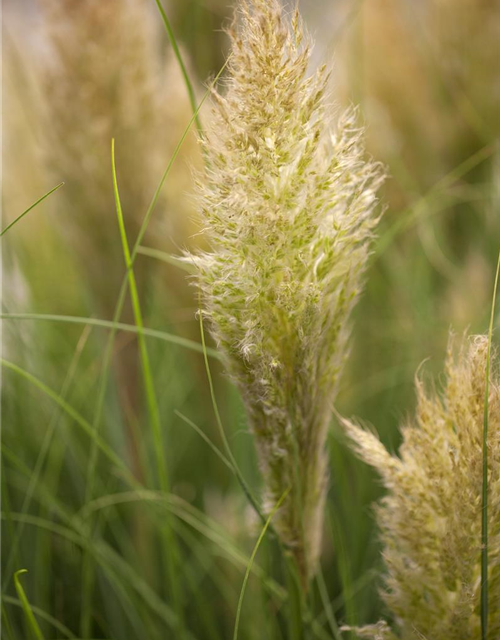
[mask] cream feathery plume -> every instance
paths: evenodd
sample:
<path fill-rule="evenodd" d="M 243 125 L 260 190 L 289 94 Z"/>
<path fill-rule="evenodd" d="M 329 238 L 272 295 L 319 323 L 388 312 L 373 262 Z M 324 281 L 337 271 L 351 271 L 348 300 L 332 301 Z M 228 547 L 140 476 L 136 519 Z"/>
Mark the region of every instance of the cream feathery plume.
<path fill-rule="evenodd" d="M 415 420 L 402 429 L 403 440 L 398 457 L 389 454 L 376 436 L 346 421 L 345 426 L 355 449 L 362 459 L 377 469 L 388 492 L 377 508 L 377 518 L 382 532 L 383 554 L 386 570 L 384 599 L 395 620 L 394 636 L 403 640 L 426 638 L 433 640 L 466 640 L 480 637 L 481 523 L 482 489 L 482 438 L 488 337 L 475 336 L 455 354 L 450 340 L 444 387 L 441 393 L 426 390 L 421 380 L 416 381 L 418 403 Z M 500 379 L 498 373 L 498 362 L 494 358 L 490 385 L 489 406 L 489 587 L 490 609 L 488 640 L 500 638 Z M 359 637 L 378 639 L 375 626 L 359 630 Z"/>
<path fill-rule="evenodd" d="M 348 319 L 358 297 L 375 224 L 376 192 L 383 178 L 380 166 L 364 158 L 363 131 L 357 127 L 353 110 L 341 116 L 334 128 L 326 95 L 327 74 L 324 67 L 308 75 L 311 45 L 296 10 L 288 21 L 277 0 L 253 0 L 241 3 L 240 26 L 231 32 L 232 49 L 225 95 L 214 93 L 214 114 L 203 142 L 208 168 L 199 185 L 199 202 L 210 251 L 189 258 L 197 264 L 203 297 L 203 314 L 209 319 L 212 333 L 224 356 L 226 365 L 243 398 L 264 478 L 266 510 L 270 510 L 289 487 L 291 491 L 273 521 L 283 543 L 292 551 L 305 587 L 315 572 L 320 551 L 328 473 L 325 441 L 339 375 L 344 361 L 349 331 Z"/>

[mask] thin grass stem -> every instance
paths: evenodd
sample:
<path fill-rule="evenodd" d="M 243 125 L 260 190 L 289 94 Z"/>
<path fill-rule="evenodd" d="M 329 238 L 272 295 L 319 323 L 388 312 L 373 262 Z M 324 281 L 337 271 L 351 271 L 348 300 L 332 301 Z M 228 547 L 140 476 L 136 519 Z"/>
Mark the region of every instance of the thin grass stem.
<path fill-rule="evenodd" d="M 27 573 L 27 569 L 20 569 L 14 575 L 14 580 L 15 588 L 22 606 L 29 628 L 36 639 L 37 640 L 44 640 L 44 637 L 36 619 L 34 615 L 30 604 L 19 579 L 19 576 Z"/>
<path fill-rule="evenodd" d="M 69 639 L 75 639 L 75 634 L 67 627 L 45 611 L 36 606 L 30 605 L 33 613 L 41 619 L 49 623 L 55 629 L 65 637 Z M 2 598 L 4 602 L 17 607 L 23 607 L 22 601 L 7 595 L 3 595 Z"/>
<path fill-rule="evenodd" d="M 56 392 L 34 376 L 17 365 L 11 362 L 1 358 L 0 363 L 2 366 L 16 373 L 40 390 L 49 397 L 62 408 L 65 413 L 71 418 L 95 441 L 96 445 L 106 456 L 112 463 L 116 465 L 129 481 L 133 481 L 133 477 L 124 462 L 102 438 L 94 432 L 92 425 L 84 418 Z"/>
<path fill-rule="evenodd" d="M 488 439 L 489 417 L 489 398 L 490 378 L 491 356 L 493 329 L 496 305 L 496 298 L 500 274 L 500 252 L 499 254 L 495 278 L 488 336 L 488 347 L 486 364 L 485 381 L 484 415 L 483 420 L 483 441 L 482 445 L 483 449 L 482 484 L 482 515 L 481 538 L 481 601 L 480 605 L 481 613 L 481 634 L 482 640 L 487 640 L 488 632 L 489 600 L 488 557 L 489 550 L 488 547 Z"/>
<path fill-rule="evenodd" d="M 157 6 L 160 13 L 171 45 L 175 56 L 179 65 L 187 91 L 192 110 L 195 116 L 196 127 L 200 138 L 203 138 L 203 131 L 199 117 L 194 90 L 181 54 L 169 20 L 165 10 L 162 4 L 161 0 L 155 0 Z"/>
<path fill-rule="evenodd" d="M 287 489 L 273 508 L 270 513 L 262 529 L 254 548 L 249 561 L 245 574 L 242 586 L 238 603 L 233 636 L 233 640 L 237 640 L 238 637 L 239 625 L 244 595 L 254 560 L 261 544 L 270 525 L 272 519 L 291 489 Z"/>
<path fill-rule="evenodd" d="M 65 184 L 62 182 L 53 188 L 45 194 L 29 207 L 22 213 L 13 221 L 6 226 L 0 233 L 0 238 L 25 216 L 37 206 L 41 203 L 52 194 L 61 188 Z"/>
<path fill-rule="evenodd" d="M 289 600 L 288 619 L 288 633 L 289 640 L 305 640 L 305 629 L 303 616 L 304 612 L 304 595 L 302 590 L 299 572 L 295 562 L 291 557 L 285 557 L 287 572 L 287 579 Z"/>
<path fill-rule="evenodd" d="M 328 592 L 324 576 L 321 566 L 319 566 L 316 579 L 321 600 L 326 617 L 332 634 L 335 640 L 342 640 L 340 630 L 335 618 L 334 611 L 328 595 Z"/>
<path fill-rule="evenodd" d="M 23 499 L 22 508 L 22 512 L 27 512 L 30 506 L 35 487 L 37 486 L 42 468 L 47 456 L 57 424 L 59 413 L 55 411 L 50 422 L 37 458 L 27 491 Z M 61 398 L 66 398 L 69 388 L 73 380 L 80 357 L 89 335 L 90 331 L 87 325 L 83 331 L 72 359 L 60 393 Z M 4 594 L 11 571 L 16 557 L 16 553 L 22 537 L 25 524 L 21 523 L 17 529 L 9 553 L 9 557 L 4 571 L 5 577 L 2 586 L 2 596 Z"/>
<path fill-rule="evenodd" d="M 113 320 L 109 321 L 90 317 L 83 317 L 52 314 L 20 313 L 0 313 L 0 319 L 5 320 L 27 320 L 57 322 L 73 324 L 94 326 L 112 330 L 115 334 L 118 330 L 137 334 L 140 332 L 146 337 L 153 338 L 189 349 L 202 354 L 203 352 L 203 347 L 200 343 L 159 330 L 152 329 L 144 327 L 140 329 L 135 325 L 123 323 Z M 221 360 L 221 356 L 215 349 L 208 347 L 206 350 L 209 357 Z"/>
<path fill-rule="evenodd" d="M 143 378 L 152 432 L 160 488 L 164 493 L 169 493 L 169 484 L 167 464 L 165 456 L 161 422 L 159 410 L 147 346 L 142 329 L 144 325 L 139 298 L 124 221 L 117 180 L 115 156 L 115 142 L 113 138 L 111 145 L 112 173 L 116 208 L 124 257 L 127 269 L 133 311 L 136 324 L 139 330 L 138 338 L 143 374 Z M 167 556 L 167 570 L 171 594 L 178 619 L 178 629 L 179 637 L 184 637 L 184 630 L 185 626 L 178 575 L 178 569 L 180 565 L 180 554 L 177 542 L 169 521 L 167 520 L 164 527 L 165 549 Z"/>
<path fill-rule="evenodd" d="M 217 425 L 226 454 L 234 469 L 239 483 L 244 493 L 252 506 L 264 524 L 267 521 L 256 499 L 253 495 L 245 479 L 233 454 L 226 435 L 222 422 L 215 394 L 214 386 L 207 354 L 205 336 L 203 324 L 203 315 L 200 304 L 199 317 L 201 341 L 202 343 L 205 366 L 210 392 L 213 409 L 215 416 Z"/>
<path fill-rule="evenodd" d="M 180 418 L 189 426 L 197 432 L 200 436 L 208 445 L 225 465 L 236 475 L 236 471 L 234 466 L 228 459 L 220 450 L 208 437 L 196 424 L 177 410 L 173 412 Z"/>

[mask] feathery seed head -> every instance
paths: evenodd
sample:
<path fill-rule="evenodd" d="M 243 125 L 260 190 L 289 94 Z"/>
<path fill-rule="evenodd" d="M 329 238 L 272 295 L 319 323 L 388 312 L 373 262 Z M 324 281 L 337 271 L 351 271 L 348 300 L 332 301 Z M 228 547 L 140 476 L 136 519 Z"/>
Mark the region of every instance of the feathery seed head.
<path fill-rule="evenodd" d="M 384 546 L 384 558 L 387 570 L 385 600 L 396 621 L 397 637 L 406 640 L 422 637 L 435 639 L 462 640 L 480 637 L 480 587 L 482 467 L 482 444 L 486 362 L 488 341 L 486 336 L 478 336 L 461 345 L 456 355 L 450 343 L 446 367 L 446 378 L 442 394 L 426 390 L 420 379 L 416 382 L 418 403 L 415 422 L 404 427 L 399 457 L 391 456 L 375 436 L 350 423 L 346 423 L 347 431 L 359 455 L 379 472 L 389 493 L 376 509 Z M 491 378 L 489 402 L 489 535 L 490 599 L 489 640 L 500 637 L 500 381 L 497 363 L 494 358 Z M 360 637 L 379 638 L 374 628 L 367 627 L 359 632 Z"/>
<path fill-rule="evenodd" d="M 46 124 L 42 132 L 44 154 L 55 179 L 66 182 L 61 194 L 70 213 L 64 226 L 96 290 L 99 300 L 106 310 L 112 297 L 110 293 L 123 279 L 123 257 L 119 239 L 111 177 L 110 144 L 113 137 L 117 140 L 118 177 L 125 221 L 130 240 L 134 241 L 166 164 L 189 120 L 189 105 L 178 65 L 171 62 L 174 56 L 165 56 L 161 46 L 161 32 L 154 8 L 147 0 L 40 0 L 43 7 L 50 48 L 41 73 Z M 186 219 L 193 213 L 184 194 L 192 186 L 191 174 L 186 162 L 177 162 L 171 176 L 172 187 L 160 198 L 160 206 L 172 209 L 167 224 L 177 232 L 176 242 L 187 233 Z M 144 282 L 148 266 L 136 264 L 136 278 Z M 194 160 L 193 149 L 183 149 Z M 146 242 L 154 243 L 151 234 L 146 236 Z"/>
<path fill-rule="evenodd" d="M 274 519 L 275 527 L 296 558 L 305 585 L 314 572 L 320 549 L 323 512 L 327 479 L 327 465 L 324 443 L 339 374 L 346 355 L 349 316 L 359 292 L 375 223 L 376 192 L 383 178 L 380 166 L 365 159 L 361 131 L 356 125 L 354 111 L 342 115 L 332 128 L 325 96 L 327 75 L 324 67 L 308 76 L 311 43 L 305 34 L 297 11 L 287 20 L 277 0 L 250 0 L 242 3 L 239 28 L 231 30 L 232 51 L 225 95 L 214 92 L 214 114 L 204 142 L 208 168 L 199 186 L 199 202 L 211 251 L 192 257 L 198 266 L 206 317 L 210 320 L 212 332 L 225 357 L 226 364 L 243 397 L 256 444 L 265 482 L 267 508 L 271 508 L 289 486 L 292 490 Z"/>

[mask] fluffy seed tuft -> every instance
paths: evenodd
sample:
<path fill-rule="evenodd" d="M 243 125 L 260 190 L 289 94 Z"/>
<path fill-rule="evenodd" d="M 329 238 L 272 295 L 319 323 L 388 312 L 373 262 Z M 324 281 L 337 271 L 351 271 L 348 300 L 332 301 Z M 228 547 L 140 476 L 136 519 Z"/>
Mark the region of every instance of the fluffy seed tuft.
<path fill-rule="evenodd" d="M 389 493 L 376 509 L 384 547 L 383 555 L 387 571 L 384 598 L 396 621 L 397 637 L 406 640 L 417 638 L 445 638 L 449 640 L 463 640 L 480 637 L 480 585 L 482 478 L 482 444 L 486 362 L 488 341 L 486 336 L 477 336 L 462 344 L 456 355 L 450 342 L 446 367 L 446 378 L 442 393 L 426 390 L 420 379 L 416 382 L 418 402 L 416 420 L 402 428 L 403 441 L 398 457 L 390 455 L 375 436 L 346 421 L 347 432 L 361 458 L 378 470 Z M 489 557 L 490 611 L 488 640 L 500 638 L 500 378 L 494 365 L 491 379 L 489 403 Z M 359 630 L 359 637 L 376 639 L 387 637 L 379 634 L 375 626 Z"/>
<path fill-rule="evenodd" d="M 365 159 L 362 138 L 353 110 L 341 116 L 334 128 L 326 98 L 327 73 L 324 67 L 309 76 L 311 42 L 305 34 L 297 11 L 288 21 L 277 0 L 254 0 L 242 3 L 239 28 L 231 31 L 232 48 L 226 94 L 214 93 L 214 115 L 204 145 L 209 167 L 199 186 L 199 202 L 211 251 L 192 257 L 198 267 L 206 315 L 229 370 L 242 395 L 257 448 L 264 479 L 266 509 L 273 507 L 289 486 L 291 491 L 273 522 L 284 543 L 293 551 L 305 585 L 314 573 L 319 554 L 327 479 L 327 459 L 323 448 L 339 375 L 345 358 L 349 330 L 347 321 L 359 293 L 375 222 L 376 192 L 383 178 L 380 166 Z"/>

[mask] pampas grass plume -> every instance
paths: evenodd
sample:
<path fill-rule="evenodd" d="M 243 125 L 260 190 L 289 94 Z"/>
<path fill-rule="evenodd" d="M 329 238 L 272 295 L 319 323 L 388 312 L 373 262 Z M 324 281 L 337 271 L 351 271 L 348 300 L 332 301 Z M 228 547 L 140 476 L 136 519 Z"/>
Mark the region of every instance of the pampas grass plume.
<path fill-rule="evenodd" d="M 443 391 L 439 393 L 434 389 L 427 390 L 419 378 L 416 383 L 418 405 L 415 419 L 402 428 L 403 441 L 398 456 L 391 455 L 374 435 L 347 421 L 344 425 L 358 455 L 378 471 L 388 492 L 377 508 L 377 517 L 382 532 L 383 554 L 386 570 L 384 599 L 395 620 L 394 635 L 386 626 L 368 627 L 359 631 L 359 637 L 377 639 L 396 637 L 405 640 L 417 638 L 463 640 L 480 637 L 480 586 L 483 418 L 488 340 L 486 336 L 475 336 L 455 349 L 450 341 Z M 490 385 L 489 408 L 489 590 L 490 610 L 488 640 L 500 638 L 500 379 L 498 375 L 498 360 L 494 358 Z"/>
<path fill-rule="evenodd" d="M 253 0 L 241 4 L 239 28 L 231 31 L 232 50 L 225 94 L 214 93 L 214 112 L 204 145 L 209 168 L 200 180 L 199 201 L 210 251 L 190 257 L 198 267 L 203 299 L 203 312 L 224 355 L 226 366 L 242 395 L 255 441 L 264 480 L 266 510 L 270 510 L 289 487 L 290 493 L 272 522 L 296 561 L 305 586 L 314 574 L 320 552 L 323 515 L 328 476 L 325 440 L 340 371 L 345 359 L 349 328 L 348 319 L 360 291 L 371 239 L 376 222 L 376 192 L 383 178 L 379 165 L 365 159 L 362 138 L 353 110 L 340 116 L 334 127 L 326 97 L 327 74 L 324 67 L 308 75 L 312 43 L 304 31 L 297 11 L 287 20 L 277 0 Z"/>

